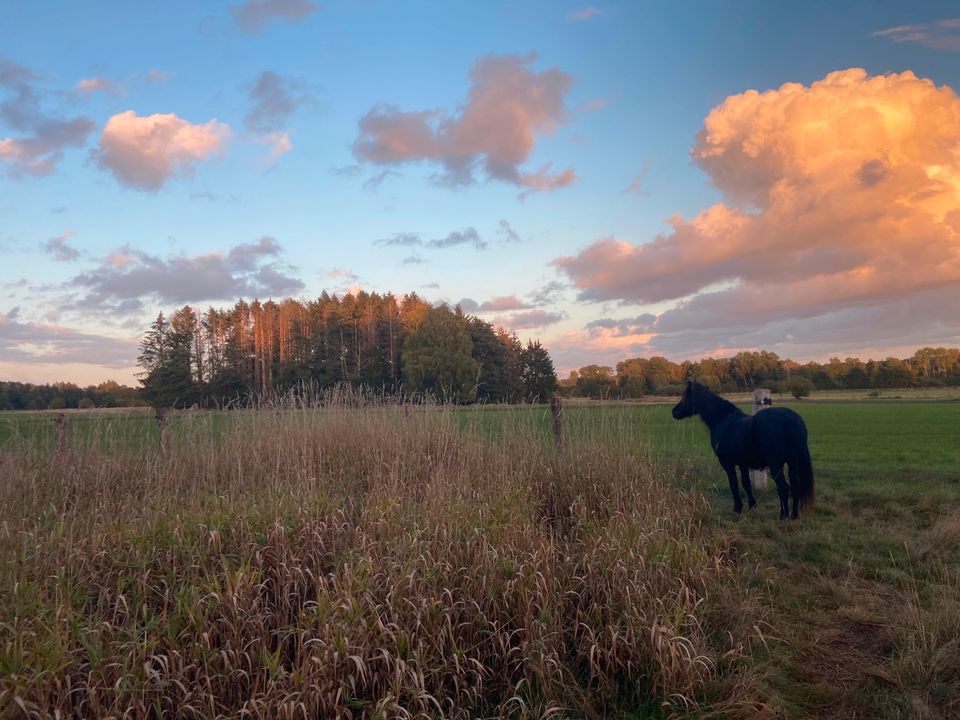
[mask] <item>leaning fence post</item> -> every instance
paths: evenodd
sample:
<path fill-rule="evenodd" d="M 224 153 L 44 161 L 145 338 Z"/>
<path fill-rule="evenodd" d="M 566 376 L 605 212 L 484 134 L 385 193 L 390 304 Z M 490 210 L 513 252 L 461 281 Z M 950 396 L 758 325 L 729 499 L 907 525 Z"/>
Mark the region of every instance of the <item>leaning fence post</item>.
<path fill-rule="evenodd" d="M 550 407 L 553 420 L 553 431 L 556 448 L 558 452 L 563 451 L 564 443 L 563 413 L 561 399 L 557 396 L 553 396 L 550 401 Z"/>
<path fill-rule="evenodd" d="M 67 451 L 67 441 L 68 437 L 67 432 L 67 419 L 65 413 L 58 413 L 54 419 L 58 434 L 58 444 L 57 451 L 58 455 L 64 455 Z"/>
<path fill-rule="evenodd" d="M 170 454 L 170 441 L 169 430 L 167 421 L 169 408 L 164 407 L 159 407 L 155 409 L 155 418 L 158 425 L 158 446 L 161 453 L 166 456 Z"/>

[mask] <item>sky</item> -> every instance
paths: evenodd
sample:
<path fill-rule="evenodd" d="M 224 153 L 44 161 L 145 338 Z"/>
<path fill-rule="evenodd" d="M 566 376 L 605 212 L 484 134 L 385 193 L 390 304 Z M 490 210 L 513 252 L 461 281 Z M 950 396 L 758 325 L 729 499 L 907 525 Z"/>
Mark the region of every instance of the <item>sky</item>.
<path fill-rule="evenodd" d="M 955 3 L 896 2 L 504 3 L 273 0 L 46 3 L 3 1 L 0 16 L 0 380 L 135 383 L 137 344 L 152 317 L 184 305 L 226 307 L 239 298 L 315 297 L 323 291 L 416 293 L 432 302 L 447 302 L 546 345 L 561 375 L 588 363 L 612 365 L 628 357 L 663 355 L 675 361 L 764 349 L 796 360 L 906 356 L 922 345 L 960 345 L 960 87 L 960 10 Z"/>

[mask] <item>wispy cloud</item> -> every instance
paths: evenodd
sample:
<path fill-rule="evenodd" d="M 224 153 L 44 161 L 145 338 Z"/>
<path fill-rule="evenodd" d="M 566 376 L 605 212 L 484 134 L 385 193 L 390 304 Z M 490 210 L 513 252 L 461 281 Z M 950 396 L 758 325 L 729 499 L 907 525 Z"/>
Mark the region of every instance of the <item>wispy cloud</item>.
<path fill-rule="evenodd" d="M 112 95 L 121 96 L 127 93 L 121 84 L 102 76 L 95 76 L 90 78 L 85 78 L 78 81 L 75 87 L 76 91 L 83 95 L 90 95 L 96 93 L 102 93 Z"/>
<path fill-rule="evenodd" d="M 432 248 L 443 249 L 465 245 L 472 245 L 475 249 L 482 250 L 488 246 L 487 242 L 481 239 L 474 228 L 469 227 L 462 231 L 452 231 L 445 237 L 430 240 L 425 246 Z"/>
<path fill-rule="evenodd" d="M 498 226 L 497 233 L 502 238 L 501 242 L 504 244 L 512 244 L 521 242 L 523 240 L 507 220 L 501 219 Z"/>
<path fill-rule="evenodd" d="M 322 9 L 322 5 L 308 0 L 245 0 L 245 2 L 230 7 L 230 12 L 237 26 L 244 32 L 257 34 L 264 31 L 272 22 L 279 21 L 290 23 L 297 23 L 318 12 Z"/>
<path fill-rule="evenodd" d="M 56 261 L 71 261 L 80 257 L 80 252 L 75 248 L 67 244 L 70 238 L 77 234 L 75 230 L 69 230 L 57 237 L 51 238 L 41 244 L 41 249 L 50 254 Z"/>
<path fill-rule="evenodd" d="M 885 29 L 872 33 L 873 36 L 888 38 L 898 43 L 905 42 L 914 42 L 931 48 L 948 51 L 960 51 L 960 16 L 923 24 L 911 24 L 898 26 Z"/>
<path fill-rule="evenodd" d="M 402 177 L 401 173 L 387 169 L 368 178 L 363 184 L 363 189 L 367 191 L 376 191 L 384 181 L 390 177 Z"/>
<path fill-rule="evenodd" d="M 646 188 L 646 181 L 649 174 L 649 161 L 644 159 L 640 174 L 634 177 L 629 184 L 624 190 L 625 193 L 643 196 L 648 196 L 649 192 Z"/>
<path fill-rule="evenodd" d="M 482 239 L 473 227 L 468 227 L 461 231 L 452 231 L 444 237 L 424 241 L 418 233 L 399 233 L 392 236 L 374 241 L 374 245 L 405 247 L 424 247 L 432 249 L 446 249 L 466 245 L 472 245 L 475 249 L 482 250 L 487 248 L 488 243 Z"/>
<path fill-rule="evenodd" d="M 585 6 L 585 7 L 569 12 L 566 17 L 568 21 L 575 22 L 586 22 L 591 20 L 595 17 L 604 13 L 604 10 L 595 6 Z"/>
<path fill-rule="evenodd" d="M 252 104 L 244 119 L 248 130 L 264 133 L 284 129 L 297 109 L 314 100 L 313 95 L 305 89 L 302 83 L 294 78 L 283 76 L 272 71 L 263 71 L 248 89 L 248 96 Z"/>

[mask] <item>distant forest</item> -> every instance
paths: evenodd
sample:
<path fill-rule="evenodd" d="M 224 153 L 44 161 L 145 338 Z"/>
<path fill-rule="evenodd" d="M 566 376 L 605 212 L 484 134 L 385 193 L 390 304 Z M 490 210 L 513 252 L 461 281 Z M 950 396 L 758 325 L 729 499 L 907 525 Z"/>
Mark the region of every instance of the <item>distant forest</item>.
<path fill-rule="evenodd" d="M 201 315 L 187 305 L 175 311 L 168 319 L 162 314 L 157 317 L 141 343 L 143 399 L 156 407 L 219 406 L 252 398 L 271 397 L 308 386 L 320 389 L 345 383 L 413 397 L 433 397 L 442 401 L 507 403 L 549 400 L 557 386 L 557 377 L 548 352 L 537 340 L 522 344 L 517 337 L 457 308 L 431 305 L 412 293 L 398 301 L 393 295 L 361 292 L 339 296 L 324 293 L 315 301 L 238 301 L 231 309 L 209 309 Z"/>
<path fill-rule="evenodd" d="M 832 358 L 826 363 L 809 362 L 801 364 L 769 352 L 741 352 L 729 358 L 706 358 L 696 361 L 673 362 L 664 357 L 634 358 L 622 361 L 615 366 L 587 365 L 559 382 L 559 394 L 578 397 L 607 398 L 680 394 L 687 379 L 696 380 L 719 392 L 738 392 L 763 387 L 801 397 L 813 390 L 958 386 L 960 382 L 960 349 L 927 347 L 919 350 L 909 359 L 890 358 L 864 361 L 856 358 Z"/>
<path fill-rule="evenodd" d="M 664 357 L 632 358 L 611 366 L 587 365 L 558 382 L 548 352 L 537 342 L 521 343 L 516 336 L 454 308 L 434 307 L 412 293 L 399 302 L 391 295 L 362 293 L 340 297 L 324 294 L 314 301 L 239 301 L 229 310 L 210 308 L 201 316 L 188 306 L 155 320 L 141 343 L 142 388 L 131 388 L 111 381 L 83 388 L 71 383 L 39 385 L 0 381 L 0 410 L 117 407 L 150 404 L 161 406 L 214 406 L 282 393 L 305 383 L 321 388 L 346 383 L 392 392 L 424 393 L 455 402 L 516 402 L 548 399 L 554 392 L 567 397 L 609 398 L 680 394 L 685 379 L 695 379 L 722 393 L 765 387 L 803 397 L 812 390 L 960 386 L 960 349 L 926 347 L 906 359 L 869 360 L 832 358 L 827 363 L 798 363 L 771 352 L 741 352 L 732 357 L 675 363 Z"/>

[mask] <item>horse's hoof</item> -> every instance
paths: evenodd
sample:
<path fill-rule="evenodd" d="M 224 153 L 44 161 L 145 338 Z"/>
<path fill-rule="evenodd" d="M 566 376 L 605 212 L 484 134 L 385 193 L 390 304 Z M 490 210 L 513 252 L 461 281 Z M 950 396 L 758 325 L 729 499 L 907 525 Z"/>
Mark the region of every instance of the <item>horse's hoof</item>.
<path fill-rule="evenodd" d="M 734 508 L 734 512 L 738 514 L 742 513 L 743 508 L 742 505 L 740 506 L 735 506 Z"/>
<path fill-rule="evenodd" d="M 753 509 L 757 506 L 757 502 L 755 501 L 749 503 L 749 509 Z"/>

